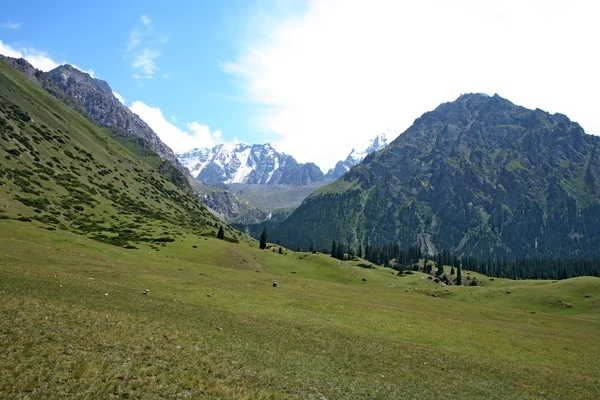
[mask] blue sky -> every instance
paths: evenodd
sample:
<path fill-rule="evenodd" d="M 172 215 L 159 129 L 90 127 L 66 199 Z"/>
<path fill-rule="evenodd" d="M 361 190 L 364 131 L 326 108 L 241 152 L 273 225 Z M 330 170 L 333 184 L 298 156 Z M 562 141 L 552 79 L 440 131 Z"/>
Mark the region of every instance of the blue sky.
<path fill-rule="evenodd" d="M 139 115 L 176 151 L 208 146 L 235 139 L 251 143 L 269 142 L 303 162 L 314 161 L 325 171 L 347 155 L 353 147 L 384 131 L 402 132 L 423 113 L 466 92 L 497 93 L 519 105 L 564 113 L 592 134 L 600 134 L 599 59 L 595 51 L 600 33 L 600 7 L 595 1 L 525 0 L 424 0 L 417 2 L 390 0 L 210 0 L 169 2 L 145 1 L 60 2 L 29 1 L 26 8 L 20 1 L 4 2 L 0 19 L 0 53 L 25 57 L 42 70 L 66 61 L 108 82 L 130 108 Z"/>
<path fill-rule="evenodd" d="M 141 101 L 150 107 L 159 107 L 166 119 L 187 132 L 187 123 L 196 122 L 222 132 L 223 140 L 265 141 L 274 137 L 255 128 L 253 120 L 258 105 L 244 100 L 244 94 L 233 77 L 223 71 L 223 65 L 234 58 L 242 43 L 240 38 L 252 36 L 249 25 L 254 17 L 267 4 L 243 0 L 224 1 L 190 1 L 166 2 L 136 1 L 106 1 L 98 2 L 64 1 L 59 4 L 45 1 L 34 1 L 26 8 L 21 2 L 13 1 L 3 5 L 0 38 L 4 44 L 20 51 L 34 49 L 58 63 L 65 61 L 76 65 L 82 70 L 93 70 L 95 76 L 104 80 L 131 105 L 133 101 Z M 280 16 L 302 5 L 281 2 L 274 8 Z M 142 61 L 140 67 L 132 66 L 137 58 Z M 132 46 L 136 40 L 140 42 L 137 46 Z"/>

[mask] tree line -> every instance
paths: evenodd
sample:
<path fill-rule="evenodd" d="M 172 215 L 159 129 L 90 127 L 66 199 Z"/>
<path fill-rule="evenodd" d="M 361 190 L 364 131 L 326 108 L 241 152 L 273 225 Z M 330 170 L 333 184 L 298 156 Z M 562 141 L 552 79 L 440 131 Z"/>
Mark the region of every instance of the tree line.
<path fill-rule="evenodd" d="M 438 267 L 442 265 L 451 266 L 454 271 L 467 270 L 493 277 L 513 279 L 553 279 L 558 280 L 581 276 L 593 276 L 600 277 L 600 259 L 578 258 L 541 258 L 529 257 L 512 260 L 502 259 L 480 259 L 473 257 L 460 257 L 447 250 L 443 250 L 430 257 L 423 255 L 419 246 L 411 246 L 405 249 L 401 248 L 399 243 L 392 243 L 384 245 L 366 245 L 363 249 L 360 245 L 356 247 L 346 245 L 333 241 L 331 252 L 332 257 L 343 260 L 348 259 L 352 260 L 357 256 L 373 263 L 400 270 L 409 269 L 414 269 L 419 260 L 425 258 L 424 266 L 428 273 L 432 273 L 434 266 Z"/>

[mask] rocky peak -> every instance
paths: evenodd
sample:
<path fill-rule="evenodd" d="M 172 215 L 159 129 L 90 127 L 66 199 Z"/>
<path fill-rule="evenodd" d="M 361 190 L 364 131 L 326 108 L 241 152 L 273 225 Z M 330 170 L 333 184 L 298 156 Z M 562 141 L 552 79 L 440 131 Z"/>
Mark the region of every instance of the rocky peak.
<path fill-rule="evenodd" d="M 158 154 L 162 159 L 170 161 L 176 165 L 180 165 L 171 149 L 163 143 L 153 130 L 137 115 L 132 112 L 129 108 L 119 102 L 114 95 L 109 85 L 104 81 L 92 77 L 88 74 L 66 64 L 51 70 L 47 74 L 64 92 L 82 103 L 91 121 L 101 126 L 116 128 L 128 134 L 141 138 L 151 150 Z"/>
<path fill-rule="evenodd" d="M 188 168 L 191 174 L 200 181 L 207 184 L 228 184 L 235 183 L 268 184 L 305 185 L 309 183 L 322 181 L 324 177 L 320 169 L 312 163 L 300 164 L 292 156 L 278 152 L 268 143 L 251 145 L 242 143 L 233 142 L 220 144 L 210 149 L 200 148 L 178 155 L 179 161 Z"/>
<path fill-rule="evenodd" d="M 389 137 L 396 137 L 397 133 L 392 130 L 387 130 L 387 131 L 377 135 L 373 138 L 359 146 L 353 148 L 345 160 L 338 162 L 334 168 L 329 170 L 325 176 L 328 179 L 336 179 L 340 177 L 355 165 L 361 162 L 367 155 L 375 152 L 385 147 L 389 144 Z"/>

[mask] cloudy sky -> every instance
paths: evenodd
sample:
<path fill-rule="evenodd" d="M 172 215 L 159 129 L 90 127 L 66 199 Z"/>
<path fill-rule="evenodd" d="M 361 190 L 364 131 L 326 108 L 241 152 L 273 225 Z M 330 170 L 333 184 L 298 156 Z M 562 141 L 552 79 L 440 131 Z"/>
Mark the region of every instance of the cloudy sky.
<path fill-rule="evenodd" d="M 133 0 L 126 2 L 108 1 L 93 6 L 79 1 L 65 1 L 61 8 L 44 1 L 34 1 L 26 9 L 16 0 L 4 6 L 0 22 L 0 53 L 24 57 L 41 69 L 48 70 L 66 61 L 107 81 L 123 102 L 142 117 L 177 152 L 196 147 L 208 147 L 224 141 L 267 142 L 303 161 L 313 161 L 326 170 L 349 153 L 353 146 L 389 129 L 401 132 L 423 113 L 466 92 L 497 93 L 517 104 L 566 114 L 589 133 L 600 134 L 600 76 L 600 58 L 596 51 L 600 30 L 600 7 L 596 1 L 428 0 L 420 1 L 384 0 L 244 1 L 181 1 L 176 4 Z"/>

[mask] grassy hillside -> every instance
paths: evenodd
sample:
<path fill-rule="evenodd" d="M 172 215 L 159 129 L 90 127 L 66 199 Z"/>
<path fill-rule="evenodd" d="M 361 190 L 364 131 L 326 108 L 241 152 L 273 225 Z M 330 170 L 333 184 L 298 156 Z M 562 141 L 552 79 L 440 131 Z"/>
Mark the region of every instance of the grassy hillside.
<path fill-rule="evenodd" d="M 108 135 L 106 131 L 92 124 L 4 63 L 0 61 L 0 218 L 22 220 L 50 230 L 60 229 L 74 231 L 111 244 L 133 246 L 142 241 L 168 244 L 184 231 L 200 234 L 212 234 L 217 221 L 193 195 L 183 192 L 158 173 L 149 160 L 143 161 Z M 235 231 L 229 230 L 229 236 L 233 236 Z"/>
<path fill-rule="evenodd" d="M 366 269 L 319 254 L 263 251 L 248 245 L 186 235 L 156 253 L 143 243 L 138 250 L 128 250 L 94 241 L 67 231 L 47 231 L 19 221 L 0 221 L 0 314 L 0 398 L 244 398 L 248 399 L 499 398 L 561 398 L 596 399 L 600 393 L 600 351 L 596 338 L 600 323 L 600 278 L 579 278 L 555 283 L 480 279 L 484 287 L 440 287 L 420 273 L 401 277 L 385 268 Z M 572 307 L 555 307 L 554 299 L 570 303 Z M 275 278 L 279 284 L 276 289 L 270 284 Z"/>

